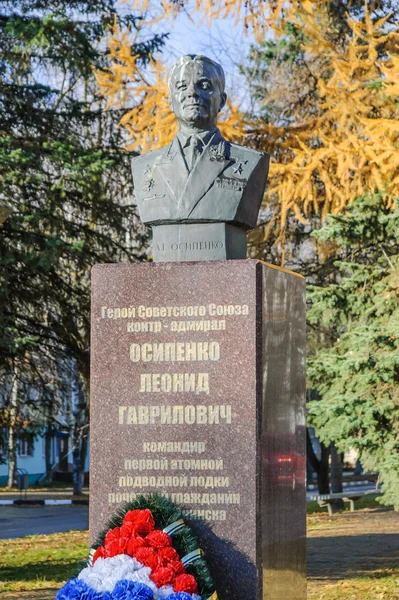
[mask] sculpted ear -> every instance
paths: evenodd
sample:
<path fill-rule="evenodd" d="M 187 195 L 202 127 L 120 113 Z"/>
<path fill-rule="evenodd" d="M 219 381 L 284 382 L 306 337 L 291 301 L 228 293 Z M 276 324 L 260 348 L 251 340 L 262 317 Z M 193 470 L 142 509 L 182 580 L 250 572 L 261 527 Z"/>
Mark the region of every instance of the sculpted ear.
<path fill-rule="evenodd" d="M 227 95 L 224 91 L 221 95 L 221 100 L 219 109 L 219 113 L 222 110 L 226 103 L 227 99 Z"/>

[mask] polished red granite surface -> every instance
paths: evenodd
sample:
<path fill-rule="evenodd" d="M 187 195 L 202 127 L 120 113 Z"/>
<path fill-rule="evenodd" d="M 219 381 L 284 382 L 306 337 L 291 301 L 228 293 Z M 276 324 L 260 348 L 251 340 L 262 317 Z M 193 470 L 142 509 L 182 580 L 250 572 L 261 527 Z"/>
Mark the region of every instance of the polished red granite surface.
<path fill-rule="evenodd" d="M 215 578 L 221 600 L 280 598 L 277 572 L 290 568 L 302 582 L 304 555 L 304 286 L 301 278 L 255 261 L 239 260 L 180 264 L 100 265 L 93 269 L 91 414 L 91 492 L 90 525 L 92 541 L 118 506 L 139 494 L 154 492 L 162 493 L 183 506 L 199 533 Z M 286 588 L 284 598 L 304 598 L 297 589 L 293 597 Z"/>

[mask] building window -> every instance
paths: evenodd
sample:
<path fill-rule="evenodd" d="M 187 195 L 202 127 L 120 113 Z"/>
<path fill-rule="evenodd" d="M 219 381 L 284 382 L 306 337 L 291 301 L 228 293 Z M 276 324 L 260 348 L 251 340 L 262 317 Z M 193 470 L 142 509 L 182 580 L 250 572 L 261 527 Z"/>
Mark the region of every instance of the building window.
<path fill-rule="evenodd" d="M 19 440 L 19 456 L 22 457 L 28 457 L 33 456 L 33 440 L 31 436 L 25 436 Z"/>

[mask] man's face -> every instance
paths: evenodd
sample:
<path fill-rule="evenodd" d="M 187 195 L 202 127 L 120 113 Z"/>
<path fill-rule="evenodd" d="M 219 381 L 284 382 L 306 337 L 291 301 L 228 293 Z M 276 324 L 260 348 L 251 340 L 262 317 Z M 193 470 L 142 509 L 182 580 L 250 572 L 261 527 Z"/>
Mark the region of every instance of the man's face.
<path fill-rule="evenodd" d="M 218 113 L 223 107 L 226 101 L 226 94 L 220 91 L 217 74 L 212 65 L 206 62 L 195 61 L 187 63 L 175 70 L 170 85 L 170 91 L 169 102 L 178 122 L 190 127 L 201 129 L 209 129 L 215 127 Z"/>

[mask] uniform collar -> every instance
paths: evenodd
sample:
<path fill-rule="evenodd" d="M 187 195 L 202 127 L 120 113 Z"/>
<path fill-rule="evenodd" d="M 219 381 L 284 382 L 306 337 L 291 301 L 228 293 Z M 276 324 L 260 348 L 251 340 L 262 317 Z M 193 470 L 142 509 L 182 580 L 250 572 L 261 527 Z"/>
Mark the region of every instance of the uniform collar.
<path fill-rule="evenodd" d="M 180 130 L 177 135 L 182 148 L 189 144 L 190 139 L 194 136 L 201 141 L 204 146 L 206 146 L 212 137 L 219 130 L 216 128 L 212 128 L 214 129 L 198 132 L 193 132 L 189 134 Z"/>

